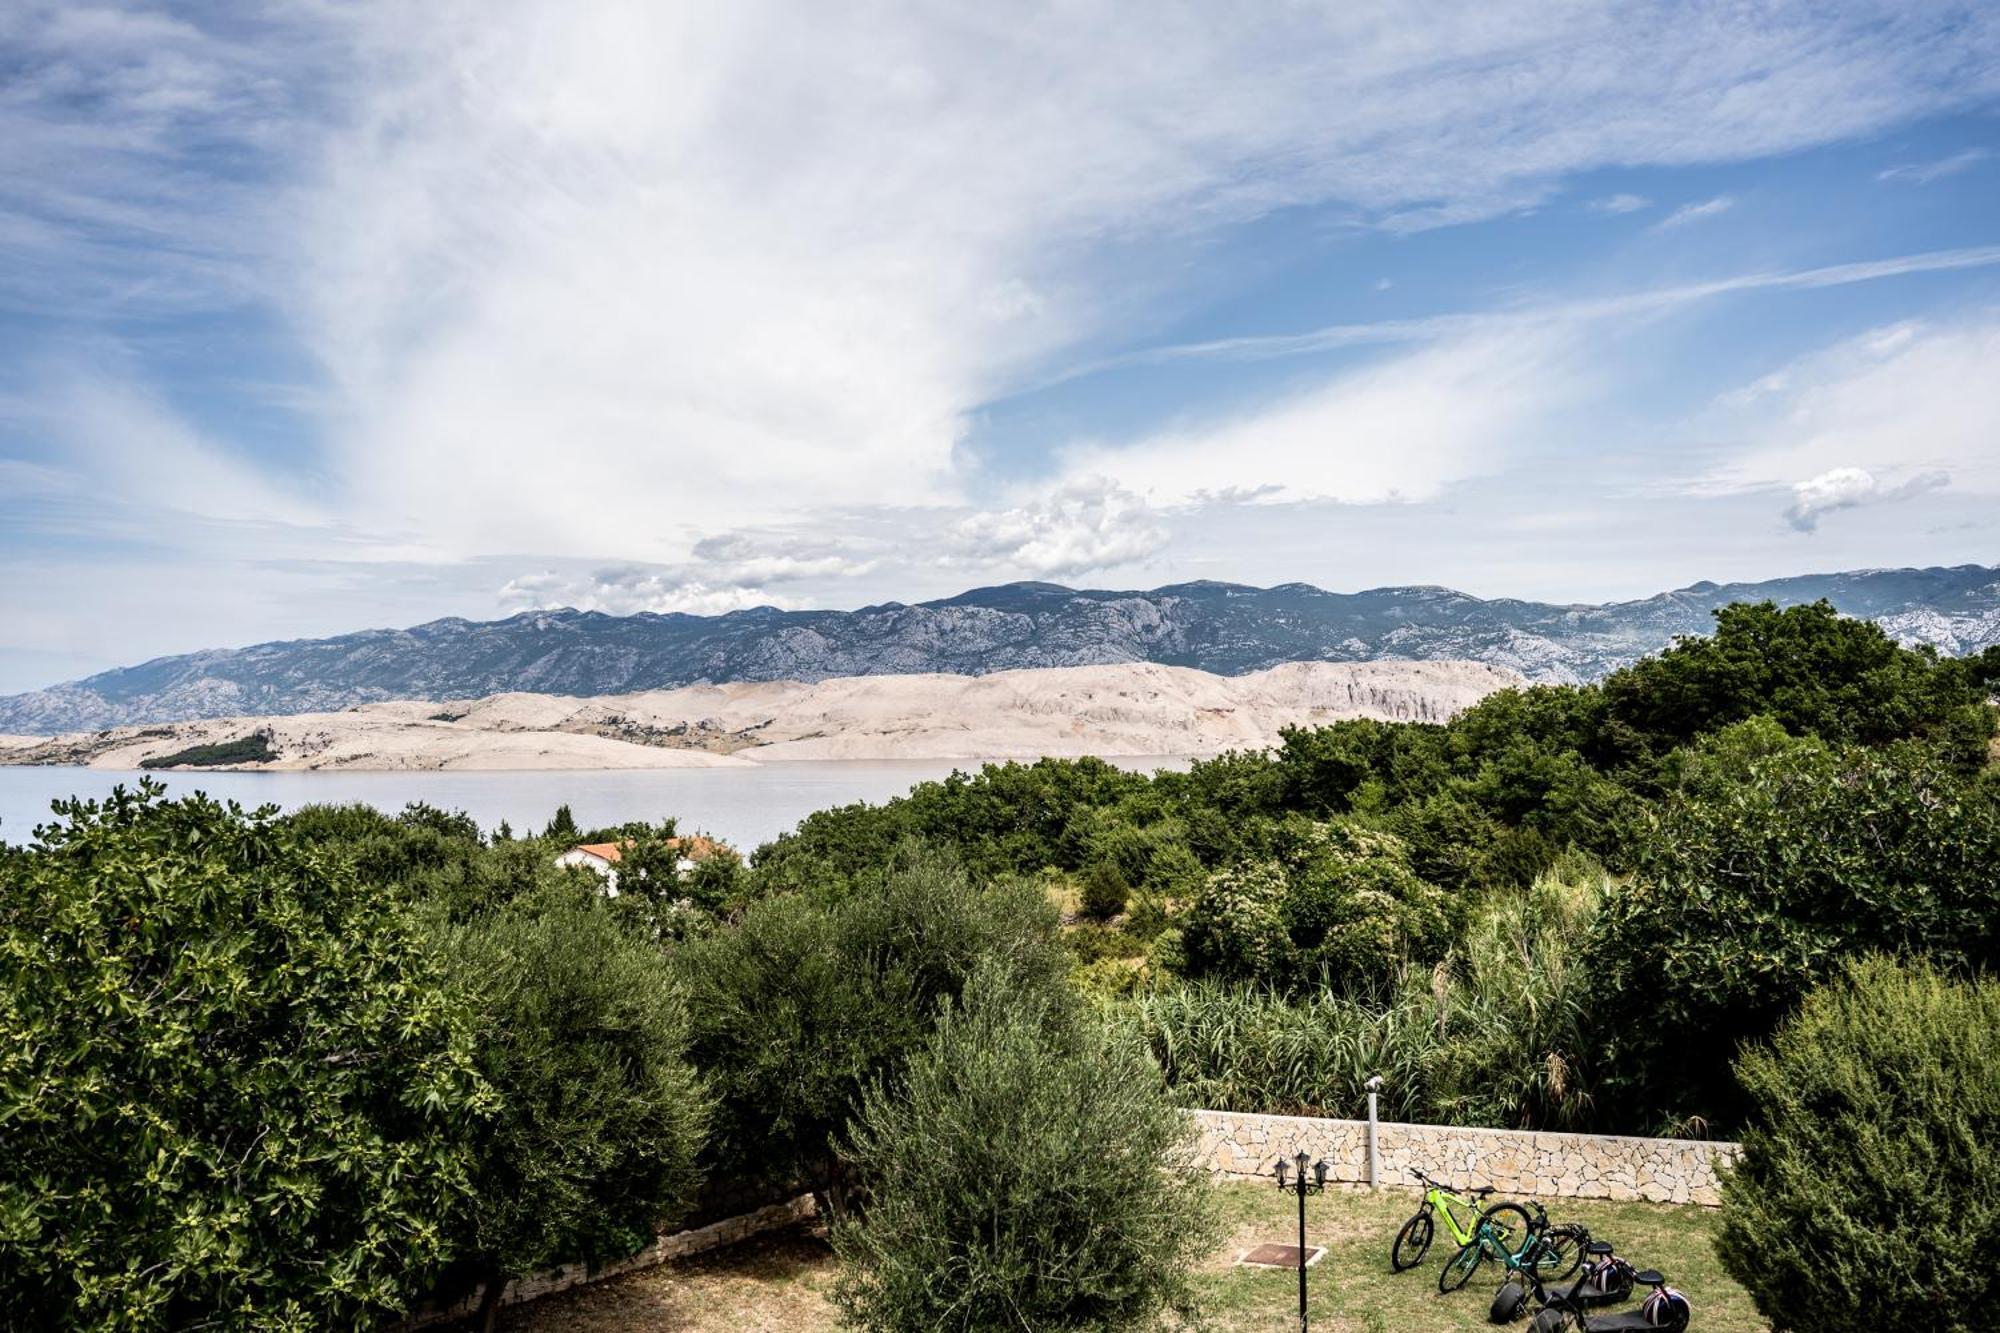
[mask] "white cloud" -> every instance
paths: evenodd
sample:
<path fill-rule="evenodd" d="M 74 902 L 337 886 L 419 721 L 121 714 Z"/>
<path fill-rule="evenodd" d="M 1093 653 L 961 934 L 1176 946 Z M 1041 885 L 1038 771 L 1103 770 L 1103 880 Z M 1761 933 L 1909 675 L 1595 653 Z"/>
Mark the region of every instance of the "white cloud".
<path fill-rule="evenodd" d="M 616 615 L 628 615 L 641 612 L 712 615 L 762 606 L 789 606 L 791 602 L 758 586 L 718 586 L 683 579 L 673 572 L 633 568 L 601 570 L 587 576 L 567 576 L 553 571 L 517 577 L 499 589 L 501 606 L 522 611 L 567 607 Z"/>
<path fill-rule="evenodd" d="M 1982 246 L 1925 252 L 1806 269 L 1751 272 L 1683 285 L 1483 312 L 1453 312 L 1418 318 L 1331 325 L 1301 333 L 1251 336 L 1153 347 L 1085 365 L 1078 374 L 1110 368 L 1202 359 L 1251 361 L 1313 354 L 1350 348 L 1424 343 L 1503 332 L 1519 326 L 1577 324 L 1644 317 L 1727 296 L 1763 291 L 1818 290 L 1926 273 L 1962 271 L 2000 266 L 2000 246 Z"/>
<path fill-rule="evenodd" d="M 791 598 L 770 591 L 776 585 L 835 582 L 867 575 L 878 563 L 828 541 L 792 534 L 729 532 L 695 541 L 689 562 L 671 565 L 632 563 L 586 568 L 550 569 L 513 578 L 499 590 L 502 606 L 539 608 L 566 606 L 624 615 L 638 611 L 713 613 L 763 605 L 792 605 Z"/>
<path fill-rule="evenodd" d="M 1620 215 L 1644 209 L 1651 206 L 1651 200 L 1640 195 L 1622 192 L 1588 201 L 1587 206 L 1591 211 L 1608 215 Z"/>
<path fill-rule="evenodd" d="M 1947 486 L 1950 481 L 1949 475 L 1941 471 L 1921 472 L 1897 484 L 1884 484 L 1867 470 L 1851 467 L 1833 469 L 1792 485 L 1793 501 L 1785 513 L 1786 521 L 1796 530 L 1809 533 L 1816 531 L 1820 518 L 1831 512 L 1908 498 Z"/>
<path fill-rule="evenodd" d="M 1155 554 L 1165 546 L 1170 536 L 1164 524 L 1142 497 L 1102 477 L 1081 477 L 1015 508 L 972 515 L 960 521 L 949 535 L 946 563 L 955 567 L 1016 570 L 1041 578 L 1072 576 L 1133 563 Z"/>
<path fill-rule="evenodd" d="M 1683 205 L 1655 225 L 1656 230 L 1672 229 L 1716 216 L 1734 207 L 1734 199 L 1728 196 L 1716 196 L 1705 201 Z"/>
<path fill-rule="evenodd" d="M 1884 182 L 1901 181 L 1922 185 L 1959 173 L 1988 159 L 1991 155 L 1990 151 L 1982 147 L 1972 147 L 1933 161 L 1921 163 L 1901 164 L 1878 172 L 1877 179 Z"/>
<path fill-rule="evenodd" d="M 920 511 L 954 534 L 981 482 L 957 448 L 979 406 L 1072 362 L 1106 330 L 1142 327 L 1196 254 L 1229 228 L 1289 207 L 1323 205 L 1361 226 L 1439 226 L 1539 204 L 1583 170 L 1745 160 L 1869 134 L 2000 92 L 2000 11 L 1863 2 L 1853 6 L 1633 4 L 1271 7 L 1251 15 L 1171 2 L 1142 23 L 1102 0 L 993 12 L 961 6 L 559 4 L 558 0 L 381 1 L 258 11 L 37 4 L 0 7 L 0 46 L 15 55 L 0 105 L 0 296 L 21 310 L 133 314 L 228 310 L 292 332 L 310 368 L 292 462 L 245 467 L 250 441 L 215 441 L 84 352 L 35 387 L 50 407 L 95 399 L 104 428 L 74 468 L 87 484 L 124 474 L 159 504 L 229 522 L 257 513 L 323 539 L 322 555 L 371 552 L 560 569 L 631 559 L 654 574 L 577 585 L 588 597 L 728 600 L 849 577 L 829 560 L 911 562 L 912 550 L 697 549 L 702 533 L 825 526 L 829 515 Z M 1430 494 L 1527 446 L 1589 383 L 1569 334 L 1508 315 L 1366 327 L 1347 342 L 1407 341 L 1414 350 L 1252 410 L 1061 458 L 1061 478 L 1113 477 L 1098 500 L 1025 500 L 964 539 L 1050 571 L 1143 557 L 1157 524 L 1115 497 L 1246 494 L 1376 499 Z"/>
<path fill-rule="evenodd" d="M 356 510 L 468 554 L 525 549 L 682 560 L 688 527 L 755 523 L 831 505 L 949 505 L 964 498 L 956 447 L 971 410 L 1160 293 L 1139 275 L 1175 271 L 1149 257 L 1278 207 L 1329 202 L 1398 228 L 1477 218 L 1539 201 L 1568 173 L 1596 166 L 1747 158 L 1874 129 L 1985 91 L 1984 74 L 1937 75 L 1920 16 L 1888 35 L 1866 13 L 1833 19 L 1803 4 L 1690 24 L 1682 7 L 1502 5 L 1417 24 L 1393 9 L 1280 10 L 1245 24 L 1199 5 L 1167 10 L 1140 29 L 1113 5 L 1059 5 L 997 18 L 955 9 L 860 10 L 753 3 L 703 12 L 617 0 L 581 10 L 536 0 L 319 11 L 353 55 L 346 103 L 290 210 L 291 309 L 338 390 L 327 437 Z M 1962 50 L 2000 48 L 1994 23 L 1953 21 Z"/>
<path fill-rule="evenodd" d="M 1723 399 L 1709 429 L 1741 442 L 1731 458 L 1708 475 L 1707 484 L 1721 490 L 1745 490 L 1836 477 L 1835 487 L 1857 485 L 1850 473 L 1879 478 L 1890 491 L 1902 484 L 1892 480 L 1949 474 L 1954 492 L 2000 497 L 2000 380 L 1992 372 L 2000 362 L 2000 320 L 1989 316 L 1951 324 L 1899 323 L 1844 340 L 1777 369 Z"/>
<path fill-rule="evenodd" d="M 1322 499 L 1369 503 L 1428 499 L 1453 482 L 1503 468 L 1522 448 L 1538 442 L 1553 416 L 1586 395 L 1592 380 L 1569 324 L 1520 320 L 1495 322 L 1338 376 L 1319 385 L 1215 420 L 1188 423 L 1124 445 L 1083 445 L 1066 459 L 1073 475 L 1109 474 L 1163 505 L 1229 499 L 1271 502 Z"/>

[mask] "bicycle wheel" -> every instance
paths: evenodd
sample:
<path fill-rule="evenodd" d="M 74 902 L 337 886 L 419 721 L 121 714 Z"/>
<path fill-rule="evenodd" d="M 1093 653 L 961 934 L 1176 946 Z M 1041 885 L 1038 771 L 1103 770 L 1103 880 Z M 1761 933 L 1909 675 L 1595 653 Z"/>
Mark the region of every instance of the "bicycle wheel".
<path fill-rule="evenodd" d="M 1542 1248 L 1537 1253 L 1536 1265 L 1539 1276 L 1546 1282 L 1562 1281 L 1573 1275 L 1581 1265 L 1584 1249 L 1590 1238 L 1588 1230 L 1579 1224 L 1557 1224 L 1544 1231 Z"/>
<path fill-rule="evenodd" d="M 1392 1270 L 1398 1272 L 1404 1271 L 1421 1263 L 1431 1245 L 1434 1235 L 1434 1221 L 1428 1212 L 1420 1211 L 1407 1220 L 1396 1236 L 1392 1250 Z"/>
<path fill-rule="evenodd" d="M 1529 1212 L 1519 1204 L 1507 1202 L 1492 1206 L 1482 1213 L 1476 1230 L 1477 1238 L 1494 1247 L 1494 1258 L 1504 1256 L 1518 1258 L 1534 1238 Z M 1510 1270 L 1518 1265 L 1509 1263 Z"/>
<path fill-rule="evenodd" d="M 1463 1287 L 1484 1260 L 1485 1256 L 1485 1247 L 1480 1237 L 1475 1239 L 1459 1249 L 1452 1259 L 1445 1265 L 1439 1276 L 1438 1285 L 1440 1293 L 1451 1293 Z"/>

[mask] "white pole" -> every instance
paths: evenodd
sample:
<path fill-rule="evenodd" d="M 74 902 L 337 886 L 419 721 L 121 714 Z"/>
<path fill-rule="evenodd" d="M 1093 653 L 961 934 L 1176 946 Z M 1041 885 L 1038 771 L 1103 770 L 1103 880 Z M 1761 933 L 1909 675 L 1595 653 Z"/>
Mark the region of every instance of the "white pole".
<path fill-rule="evenodd" d="M 1371 1078 L 1366 1084 L 1368 1091 L 1368 1182 L 1371 1189 L 1379 1189 L 1380 1170 L 1378 1124 L 1378 1090 L 1383 1082 L 1379 1075 Z"/>

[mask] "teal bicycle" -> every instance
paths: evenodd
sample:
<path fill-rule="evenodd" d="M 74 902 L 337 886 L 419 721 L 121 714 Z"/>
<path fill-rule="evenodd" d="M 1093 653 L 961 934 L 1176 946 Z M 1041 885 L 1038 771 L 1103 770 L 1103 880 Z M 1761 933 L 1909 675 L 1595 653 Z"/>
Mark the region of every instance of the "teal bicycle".
<path fill-rule="evenodd" d="M 1573 1274 L 1582 1262 L 1583 1252 L 1590 1239 L 1587 1229 L 1578 1224 L 1550 1224 L 1541 1204 L 1531 1201 L 1527 1207 L 1510 1201 L 1494 1205 L 1481 1214 L 1469 1237 L 1439 1274 L 1438 1285 L 1440 1293 L 1449 1293 L 1462 1288 L 1486 1259 L 1491 1258 L 1503 1266 L 1508 1276 L 1531 1274 L 1542 1282 L 1559 1281 Z"/>

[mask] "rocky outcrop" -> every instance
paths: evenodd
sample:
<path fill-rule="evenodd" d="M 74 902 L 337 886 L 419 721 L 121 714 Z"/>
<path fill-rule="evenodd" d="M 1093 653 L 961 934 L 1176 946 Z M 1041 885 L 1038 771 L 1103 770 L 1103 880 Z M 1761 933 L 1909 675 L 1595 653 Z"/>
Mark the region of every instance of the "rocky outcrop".
<path fill-rule="evenodd" d="M 1915 570 L 1876 570 L 1727 585 L 1704 583 L 1638 601 L 1591 606 L 1481 599 L 1438 587 L 1392 587 L 1344 595 L 1297 583 L 1264 588 L 1201 581 L 1136 592 L 1076 590 L 1045 583 L 1013 583 L 919 605 L 885 604 L 849 612 L 754 609 L 713 617 L 538 610 L 493 623 L 449 618 L 414 627 L 167 657 L 32 693 L 0 698 L 0 732 L 47 733 L 193 718 L 326 712 L 387 700 L 471 698 L 516 691 L 585 697 L 666 689 L 703 682 L 818 681 L 848 676 L 932 673 L 979 675 L 1018 669 L 1151 662 L 1237 676 L 1293 661 L 1470 660 L 1551 682 L 1585 681 L 1669 644 L 1676 635 L 1706 633 L 1714 608 L 1738 601 L 1809 602 L 1823 597 L 1848 614 L 1878 620 L 1902 639 L 1969 653 L 2000 641 L 2000 569 L 1962 566 Z"/>

